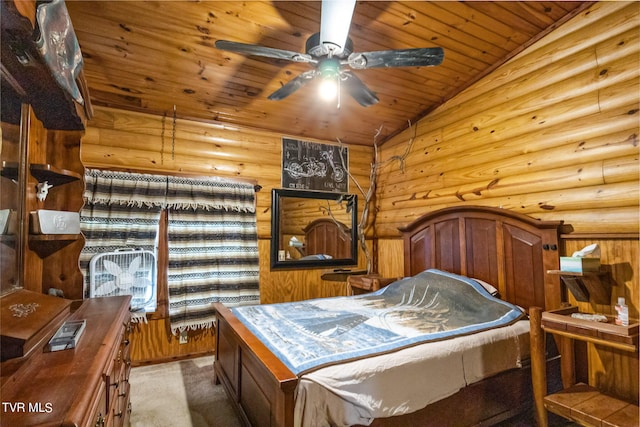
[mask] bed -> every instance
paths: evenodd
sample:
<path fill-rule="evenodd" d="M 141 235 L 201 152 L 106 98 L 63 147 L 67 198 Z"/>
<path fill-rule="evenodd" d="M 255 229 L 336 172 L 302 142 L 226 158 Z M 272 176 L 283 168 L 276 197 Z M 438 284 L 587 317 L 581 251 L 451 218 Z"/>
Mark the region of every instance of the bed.
<path fill-rule="evenodd" d="M 418 368 L 422 373 L 430 367 L 437 367 L 442 354 L 436 348 L 460 341 L 459 347 L 486 334 L 494 334 L 494 330 L 406 347 L 396 352 L 389 352 L 362 359 L 347 361 L 296 374 L 289 361 L 280 358 L 229 308 L 217 304 L 215 380 L 223 385 L 245 425 L 257 426 L 280 426 L 309 425 L 310 419 L 323 413 L 333 411 L 326 420 L 316 420 L 317 425 L 337 424 L 386 426 L 413 425 L 491 425 L 515 415 L 531 406 L 531 377 L 526 358 L 528 354 L 528 329 L 520 330 L 527 321 L 516 321 L 500 329 L 515 328 L 520 351 L 515 367 L 512 361 L 498 371 L 482 369 L 473 381 L 463 378 L 464 385 L 427 398 L 437 388 L 426 381 L 424 391 L 402 387 L 413 372 L 401 364 L 394 367 L 395 371 L 376 371 L 375 383 L 364 383 L 368 388 L 409 390 L 413 397 L 428 403 L 420 409 L 411 408 L 409 413 L 398 412 L 393 405 L 378 404 L 382 408 L 392 406 L 391 412 L 372 418 L 368 408 L 354 419 L 336 421 L 331 417 L 350 416 L 359 405 L 341 399 L 343 391 L 325 386 L 348 378 L 349 373 L 358 368 L 354 363 L 372 364 L 380 369 L 393 359 L 404 359 L 406 353 L 423 358 Z M 465 280 L 477 279 L 476 283 L 492 284 L 500 291 L 501 299 L 525 310 L 533 306 L 549 309 L 560 307 L 562 297 L 558 276 L 545 274 L 547 270 L 556 269 L 559 263 L 558 247 L 559 221 L 544 222 L 506 210 L 473 206 L 449 208 L 429 213 L 400 230 L 404 239 L 405 278 L 417 276 L 430 269 L 460 276 Z M 486 359 L 498 359 L 502 351 L 492 353 L 472 348 L 479 365 L 485 365 Z M 457 368 L 437 368 L 427 375 L 433 382 L 439 373 L 448 372 L 444 377 L 456 377 Z M 387 376 L 390 382 L 384 385 L 376 381 Z M 488 340 L 501 342 L 501 337 Z"/>

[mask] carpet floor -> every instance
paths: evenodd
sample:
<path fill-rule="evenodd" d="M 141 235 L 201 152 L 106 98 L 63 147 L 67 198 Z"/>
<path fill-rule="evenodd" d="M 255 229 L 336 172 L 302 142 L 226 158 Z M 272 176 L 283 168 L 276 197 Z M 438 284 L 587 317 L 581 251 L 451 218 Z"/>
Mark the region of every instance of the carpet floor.
<path fill-rule="evenodd" d="M 132 407 L 131 418 L 131 427 L 239 427 L 240 423 L 221 385 L 215 385 L 213 379 L 213 356 L 132 368 L 130 376 L 130 399 Z"/>
<path fill-rule="evenodd" d="M 213 379 L 213 356 L 132 368 L 130 376 L 131 395 L 131 427 L 240 427 L 240 423 L 221 385 L 215 385 Z M 497 427 L 531 427 L 536 425 L 532 413 L 527 413 L 513 419 L 500 423 Z M 549 425 L 555 427 L 578 426 L 550 414 Z"/>

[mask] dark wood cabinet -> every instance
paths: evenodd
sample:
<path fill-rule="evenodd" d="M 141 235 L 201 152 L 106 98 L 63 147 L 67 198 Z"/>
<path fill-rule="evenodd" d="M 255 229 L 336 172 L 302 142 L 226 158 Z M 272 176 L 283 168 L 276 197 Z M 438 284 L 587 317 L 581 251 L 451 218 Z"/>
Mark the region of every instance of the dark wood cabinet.
<path fill-rule="evenodd" d="M 80 145 L 86 121 L 93 115 L 81 70 L 74 79 L 81 92 L 80 102 L 55 77 L 61 70 L 53 69 L 34 38 L 34 34 L 43 31 L 36 17 L 38 8 L 49 7 L 47 3 L 37 3 L 33 0 L 10 0 L 1 2 L 2 112 L 2 204 L 0 210 L 8 211 L 13 224 L 1 233 L 2 269 L 3 276 L 1 294 L 19 288 L 47 294 L 51 288 L 61 291 L 67 299 L 83 299 L 83 278 L 77 261 L 84 244 L 83 234 L 32 234 L 31 212 L 47 210 L 77 213 L 83 207 L 84 168 L 80 158 Z M 45 182 L 51 186 L 44 201 L 37 198 L 37 185 Z M 75 37 L 71 27 L 64 37 Z"/>
<path fill-rule="evenodd" d="M 80 159 L 80 144 L 86 121 L 91 117 L 91 107 L 81 71 L 73 76 L 82 96 L 75 96 L 55 78 L 59 72 L 38 47 L 34 33 L 48 41 L 46 30 L 38 26 L 36 11 L 41 7 L 60 7 L 63 3 L 37 2 L 33 0 L 7 0 L 1 2 L 1 119 L 2 125 L 0 214 L 10 221 L 0 229 L 1 280 L 0 294 L 2 349 L 2 364 L 0 368 L 2 402 L 0 426 L 129 426 L 130 316 L 130 296 L 83 300 L 83 278 L 78 262 L 84 243 L 82 234 L 60 234 L 65 228 L 46 235 L 32 223 L 32 213 L 39 210 L 62 211 L 68 216 L 78 213 L 83 206 L 84 168 Z M 85 320 L 85 328 L 74 348 L 49 352 L 48 342 L 64 321 Z M 37 198 L 38 184 L 46 182 L 50 187 L 46 198 Z M 52 288 L 63 293 L 64 299 L 47 295 Z M 74 36 L 70 25 L 64 37 Z M 56 15 L 62 23 L 68 22 L 65 16 Z"/>
<path fill-rule="evenodd" d="M 129 425 L 130 407 L 129 397 L 130 349 L 129 339 L 130 327 L 129 310 L 130 296 L 88 299 L 83 302 L 69 314 L 66 320 L 86 320 L 86 327 L 75 348 L 52 352 L 48 351 L 47 338 L 41 339 L 36 347 L 24 358 L 11 359 L 2 363 L 2 387 L 0 391 L 3 402 L 0 419 L 0 426 L 115 426 L 120 427 Z"/>

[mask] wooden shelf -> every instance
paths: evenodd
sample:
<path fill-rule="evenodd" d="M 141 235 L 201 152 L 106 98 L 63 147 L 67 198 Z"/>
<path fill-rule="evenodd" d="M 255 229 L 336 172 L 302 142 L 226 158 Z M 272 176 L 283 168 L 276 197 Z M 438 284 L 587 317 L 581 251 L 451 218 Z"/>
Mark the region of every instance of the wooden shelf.
<path fill-rule="evenodd" d="M 610 304 L 612 283 L 611 278 L 608 272 L 571 272 L 559 270 L 548 270 L 546 273 L 560 275 L 562 281 L 567 287 L 576 300 L 582 302 L 593 302 L 599 304 Z"/>
<path fill-rule="evenodd" d="M 82 178 L 81 174 L 68 170 L 55 167 L 49 164 L 30 164 L 30 173 L 40 182 L 46 181 L 51 185 L 56 186 L 79 180 Z"/>
<path fill-rule="evenodd" d="M 584 425 L 621 426 L 636 427 L 640 425 L 639 418 L 639 412 L 640 408 L 636 405 L 601 393 L 596 389 L 583 383 L 579 383 L 560 392 L 549 395 L 544 398 L 544 405 L 549 411 Z"/>
<path fill-rule="evenodd" d="M 585 426 L 629 426 L 638 427 L 639 423 L 639 408 L 637 404 L 602 393 L 598 389 L 582 383 L 575 384 L 575 370 L 573 358 L 573 349 L 574 339 L 629 352 L 638 352 L 638 341 L 639 325 L 637 321 L 630 322 L 629 327 L 612 324 L 610 315 L 607 323 L 574 318 L 570 315 L 578 311 L 578 307 L 570 307 L 546 312 L 534 307 L 530 310 L 531 334 L 531 361 L 534 398 L 538 422 L 541 427 L 547 427 L 548 423 L 546 410 Z M 565 389 L 547 396 L 547 385 L 545 363 L 545 332 L 567 339 L 562 348 L 561 364 L 562 379 Z"/>
<path fill-rule="evenodd" d="M 571 317 L 571 314 L 579 312 L 578 307 L 573 306 L 561 309 L 543 312 L 541 324 L 542 328 L 547 332 L 566 336 L 572 338 L 633 352 L 638 351 L 638 343 L 640 324 L 636 321 L 631 320 L 628 326 L 615 325 L 613 316 L 607 316 L 609 322 L 599 322 L 580 319 Z"/>
<path fill-rule="evenodd" d="M 2 161 L 2 168 L 0 171 L 0 176 L 16 181 L 18 180 L 19 166 L 18 162 L 10 162 Z"/>
<path fill-rule="evenodd" d="M 349 277 L 347 282 L 350 287 L 353 294 L 360 294 L 374 292 L 382 288 L 399 279 L 400 278 L 390 278 L 382 277 L 377 274 L 357 275 Z"/>
<path fill-rule="evenodd" d="M 321 276 L 322 280 L 343 282 L 347 280 L 350 276 L 357 275 L 361 275 L 366 274 L 366 270 L 337 269 L 325 272 Z"/>
<path fill-rule="evenodd" d="M 64 247 L 82 238 L 82 234 L 51 234 L 41 235 L 29 234 L 29 248 L 38 254 L 39 258 L 45 258 Z"/>

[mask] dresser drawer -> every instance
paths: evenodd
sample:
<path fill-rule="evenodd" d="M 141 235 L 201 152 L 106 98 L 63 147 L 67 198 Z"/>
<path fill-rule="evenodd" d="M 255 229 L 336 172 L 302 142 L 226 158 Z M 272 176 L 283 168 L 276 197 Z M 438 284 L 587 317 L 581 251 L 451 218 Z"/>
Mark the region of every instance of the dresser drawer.
<path fill-rule="evenodd" d="M 117 297 L 91 298 L 81 302 L 66 320 L 77 321 L 86 319 L 86 328 L 76 348 L 57 352 L 42 351 L 43 345 L 32 351 L 27 357 L 20 361 L 21 365 L 5 378 L 0 391 L 3 401 L 16 402 L 42 402 L 54 409 L 48 412 L 44 411 L 1 413 L 2 426 L 45 425 L 50 426 L 73 425 L 80 427 L 102 427 L 110 425 L 122 426 L 127 413 L 129 392 L 128 378 L 129 370 L 129 344 L 125 339 L 130 315 L 129 310 L 131 297 Z M 114 407 L 120 415 L 114 417 Z"/>
<path fill-rule="evenodd" d="M 94 409 L 94 415 L 90 419 L 89 427 L 101 427 L 105 426 L 108 413 L 107 402 L 106 387 L 100 387 L 98 397 L 95 402 Z"/>
<path fill-rule="evenodd" d="M 129 400 L 129 376 L 131 367 L 130 360 L 130 353 L 129 336 L 130 324 L 127 322 L 122 325 L 117 343 L 114 348 L 108 364 L 105 375 L 105 387 L 107 398 L 107 404 L 108 414 L 107 425 L 120 426 L 124 425 L 123 421 Z"/>

